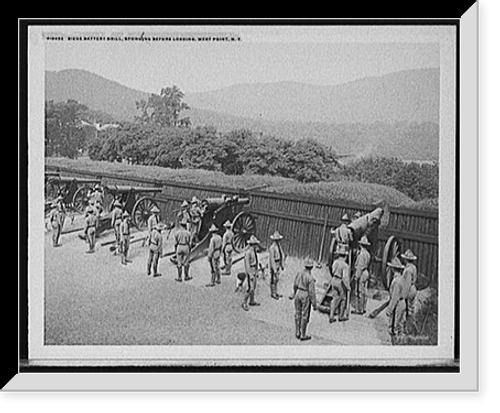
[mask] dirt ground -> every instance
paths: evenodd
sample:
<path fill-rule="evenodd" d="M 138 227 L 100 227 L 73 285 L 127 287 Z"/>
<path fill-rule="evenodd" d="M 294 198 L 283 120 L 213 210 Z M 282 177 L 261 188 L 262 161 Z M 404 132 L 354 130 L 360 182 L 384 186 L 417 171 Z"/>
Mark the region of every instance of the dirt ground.
<path fill-rule="evenodd" d="M 294 337 L 294 302 L 288 299 L 295 274 L 302 268 L 302 261 L 291 256 L 287 259 L 279 290 L 284 297 L 277 301 L 270 297 L 268 280 L 259 279 L 256 297 L 261 306 L 252 308 L 247 312 L 241 308 L 243 294 L 235 291 L 237 272 L 243 271 L 243 260 L 234 265 L 232 276 L 222 276 L 222 283 L 213 288 L 204 287 L 211 280 L 208 262 L 204 257 L 191 264 L 192 281 L 179 283 L 174 280 L 177 274 L 176 268 L 167 257 L 160 260 L 160 277 L 146 276 L 147 250 L 140 242 L 131 245 L 129 257 L 133 262 L 125 266 L 102 243 L 113 239 L 112 231 L 105 232 L 98 240 L 95 254 L 86 254 L 87 244 L 78 238 L 78 232 L 62 234 L 60 247 L 53 248 L 50 234 L 47 230 L 45 241 L 45 344 L 50 345 L 230 345 L 293 345 L 302 344 Z M 370 345 L 391 344 L 384 312 L 372 320 L 366 316 L 352 314 L 349 321 L 330 324 L 326 314 L 312 311 L 308 332 L 314 338 L 303 345 Z M 326 268 L 316 269 L 312 272 L 316 279 L 318 298 L 322 292 L 321 287 L 329 278 Z M 72 224 L 67 218 L 64 231 L 83 226 L 81 217 L 76 217 Z M 167 240 L 164 232 L 164 252 L 172 251 L 173 232 Z M 368 313 L 383 302 L 369 298 Z M 266 254 L 260 255 L 260 262 L 265 262 Z M 145 234 L 135 233 L 136 238 Z"/>

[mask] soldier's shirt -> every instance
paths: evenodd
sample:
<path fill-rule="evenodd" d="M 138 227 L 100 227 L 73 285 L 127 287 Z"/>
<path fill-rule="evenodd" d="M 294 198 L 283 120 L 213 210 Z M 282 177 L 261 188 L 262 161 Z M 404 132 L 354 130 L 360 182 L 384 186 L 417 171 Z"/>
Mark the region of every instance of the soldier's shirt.
<path fill-rule="evenodd" d="M 55 227 L 60 225 L 61 223 L 61 212 L 57 209 L 55 209 L 51 211 L 50 216 L 50 220 L 52 227 Z"/>
<path fill-rule="evenodd" d="M 112 212 L 111 217 L 111 224 L 113 228 L 117 222 L 117 221 L 122 221 L 123 211 L 121 208 L 117 207 L 115 207 Z"/>
<path fill-rule="evenodd" d="M 190 212 L 187 210 L 181 210 L 178 215 L 178 220 L 180 221 L 184 220 L 185 222 L 190 223 L 192 222 L 192 218 Z"/>
<path fill-rule="evenodd" d="M 150 250 L 156 253 L 161 253 L 162 249 L 163 238 L 159 232 L 155 230 L 154 229 L 149 240 L 149 246 Z"/>
<path fill-rule="evenodd" d="M 208 252 L 208 258 L 212 258 L 215 259 L 220 258 L 222 246 L 222 238 L 219 234 L 215 233 L 214 233 L 211 238 L 210 240 Z"/>
<path fill-rule="evenodd" d="M 190 215 L 191 215 L 192 222 L 196 223 L 200 221 L 201 220 L 202 212 L 199 206 L 193 205 L 195 206 L 191 207 Z"/>
<path fill-rule="evenodd" d="M 130 234 L 130 225 L 128 221 L 126 220 L 125 220 L 121 222 L 120 227 L 120 234 L 122 237 L 125 236 L 129 236 Z"/>
<path fill-rule="evenodd" d="M 341 279 L 347 289 L 350 289 L 350 270 L 349 266 L 344 260 L 338 259 L 336 260 L 335 260 L 332 266 L 332 276 Z"/>
<path fill-rule="evenodd" d="M 368 271 L 368 267 L 370 262 L 370 253 L 365 249 L 363 247 L 357 256 L 355 264 L 355 279 L 359 279 L 364 271 Z"/>
<path fill-rule="evenodd" d="M 92 213 L 85 218 L 85 230 L 87 230 L 90 228 L 95 228 L 97 223 L 97 218 Z"/>
<path fill-rule="evenodd" d="M 416 281 L 417 277 L 417 270 L 416 266 L 412 263 L 408 263 L 403 271 L 402 277 L 404 284 L 404 292 L 407 295 L 412 285 L 414 285 Z"/>
<path fill-rule="evenodd" d="M 153 214 L 148 217 L 147 225 L 150 233 L 153 229 L 153 226 L 157 225 L 159 223 L 158 218 L 156 214 Z"/>
<path fill-rule="evenodd" d="M 92 193 L 91 200 L 95 203 L 97 202 L 101 204 L 103 203 L 103 194 L 98 191 Z"/>
<path fill-rule="evenodd" d="M 232 251 L 233 247 L 233 246 L 232 242 L 234 237 L 234 232 L 228 228 L 223 235 L 222 242 L 222 247 L 223 251 Z"/>
<path fill-rule="evenodd" d="M 392 281 L 390 287 L 390 302 L 387 311 L 390 313 L 392 313 L 400 300 L 406 298 L 405 293 L 405 289 L 406 289 L 403 277 L 401 273 L 395 273 Z"/>
<path fill-rule="evenodd" d="M 342 225 L 336 228 L 334 232 L 334 236 L 338 243 L 350 245 L 352 243 L 353 239 L 352 233 L 350 229 L 344 224 L 342 224 Z"/>
<path fill-rule="evenodd" d="M 250 247 L 245 253 L 244 257 L 245 271 L 248 275 L 252 276 L 256 276 L 257 272 L 258 264 L 258 259 L 257 254 L 253 247 Z"/>
<path fill-rule="evenodd" d="M 314 307 L 316 307 L 316 299 L 315 284 L 315 280 L 309 272 L 305 271 L 302 271 L 297 274 L 295 278 L 293 287 L 294 293 L 297 293 L 297 290 L 302 291 L 307 293 L 311 302 Z"/>
<path fill-rule="evenodd" d="M 184 229 L 179 229 L 181 230 L 177 231 L 174 237 L 175 245 L 177 249 L 177 246 L 187 246 L 189 247 L 191 243 L 191 234 L 188 230 Z"/>
<path fill-rule="evenodd" d="M 283 267 L 283 253 L 281 247 L 278 243 L 274 242 L 273 242 L 269 248 L 269 268 L 275 272 L 276 272 L 281 268 Z"/>

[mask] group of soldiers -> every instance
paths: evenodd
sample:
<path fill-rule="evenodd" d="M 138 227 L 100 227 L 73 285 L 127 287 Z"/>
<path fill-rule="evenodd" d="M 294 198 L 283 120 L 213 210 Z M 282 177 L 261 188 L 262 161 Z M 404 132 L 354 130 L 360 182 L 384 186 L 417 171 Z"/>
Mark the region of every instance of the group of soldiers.
<path fill-rule="evenodd" d="M 329 316 L 330 323 L 348 321 L 350 313 L 362 315 L 366 313 L 368 283 L 370 279 L 370 243 L 365 235 L 354 244 L 352 232 L 348 227 L 351 219 L 344 213 L 341 225 L 331 230 L 332 238 L 330 253 L 336 258 L 327 266 L 331 277 L 325 294 L 331 298 Z M 390 300 L 386 311 L 389 321 L 389 334 L 400 335 L 414 327 L 413 316 L 415 306 L 417 269 L 415 265 L 417 258 L 410 249 L 387 265 L 395 272 L 390 287 Z M 190 254 L 197 241 L 202 217 L 206 207 L 194 196 L 191 202 L 184 201 L 177 216 L 178 227 L 174 235 L 174 262 L 177 268 L 177 276 L 175 280 L 179 282 L 192 280 L 190 273 Z M 295 276 L 292 294 L 288 297 L 295 302 L 295 335 L 301 342 L 312 339 L 307 333 L 311 309 L 318 310 L 315 282 L 312 270 L 316 264 L 309 258 L 304 261 L 304 268 Z M 234 234 L 231 221 L 225 221 L 223 236 L 219 235 L 219 230 L 213 223 L 209 229 L 210 236 L 207 255 L 211 277 L 206 287 L 215 287 L 221 283 L 221 275 L 232 276 Z M 249 312 L 249 307 L 259 306 L 255 296 L 258 280 L 264 272 L 264 267 L 259 261 L 258 251 L 262 249 L 261 242 L 252 234 L 247 241 L 248 246 L 244 254 L 244 272 L 236 273 L 237 289 L 244 291 L 242 309 Z M 148 247 L 147 274 L 157 278 L 159 261 L 163 254 L 163 230 L 172 228 L 160 222 L 159 209 L 154 205 L 147 222 L 148 232 L 143 244 Z M 123 265 L 132 262 L 128 257 L 131 235 L 130 215 L 118 199 L 112 203 L 111 222 L 115 237 L 114 255 L 119 254 Z M 284 269 L 285 257 L 282 245 L 283 236 L 276 230 L 270 237 L 266 267 L 269 275 L 270 296 L 277 301 L 283 297 L 278 291 L 278 284 Z M 90 198 L 89 206 L 85 210 L 85 221 L 84 234 L 89 246 L 88 253 L 95 252 L 95 236 L 103 206 L 102 190 L 97 186 Z M 49 219 L 53 230 L 53 245 L 57 247 L 66 212 L 62 200 L 59 196 Z M 354 273 L 351 278 L 351 268 Z"/>

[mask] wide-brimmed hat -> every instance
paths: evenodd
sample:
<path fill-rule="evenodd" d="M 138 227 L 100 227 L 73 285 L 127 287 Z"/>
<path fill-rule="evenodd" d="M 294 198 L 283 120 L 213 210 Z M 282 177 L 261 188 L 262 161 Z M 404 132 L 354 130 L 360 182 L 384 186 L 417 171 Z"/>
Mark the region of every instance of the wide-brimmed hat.
<path fill-rule="evenodd" d="M 304 262 L 304 267 L 307 268 L 312 268 L 314 267 L 314 263 L 312 259 L 308 258 L 306 258 Z"/>
<path fill-rule="evenodd" d="M 89 206 L 89 207 L 86 208 L 85 211 L 86 214 L 90 213 L 94 213 L 94 209 L 93 208 Z"/>
<path fill-rule="evenodd" d="M 193 196 L 191 202 L 191 203 L 195 203 L 199 202 L 199 199 L 195 196 Z"/>
<path fill-rule="evenodd" d="M 189 204 L 187 200 L 184 200 L 182 203 L 181 207 L 185 207 L 189 206 Z"/>
<path fill-rule="evenodd" d="M 341 221 L 346 222 L 350 222 L 350 219 L 347 213 L 346 213 L 342 215 L 341 220 Z"/>
<path fill-rule="evenodd" d="M 358 243 L 358 244 L 368 246 L 372 245 L 371 244 L 367 238 L 366 236 L 363 236 Z"/>
<path fill-rule="evenodd" d="M 122 205 L 120 201 L 118 200 L 114 200 L 113 202 L 113 206 L 117 206 L 121 207 Z"/>
<path fill-rule="evenodd" d="M 183 227 L 187 226 L 187 220 L 183 219 L 179 221 L 179 225 L 183 226 Z"/>
<path fill-rule="evenodd" d="M 358 219 L 359 218 L 363 215 L 362 212 L 358 211 L 354 214 L 354 219 Z"/>
<path fill-rule="evenodd" d="M 124 211 L 122 215 L 125 219 L 125 217 L 130 217 L 130 215 L 128 211 Z"/>
<path fill-rule="evenodd" d="M 248 240 L 247 239 L 247 244 L 253 245 L 260 244 L 260 241 L 253 235 L 252 234 Z"/>
<path fill-rule="evenodd" d="M 275 231 L 270 237 L 271 240 L 276 240 L 274 241 L 282 240 L 284 237 L 277 231 Z"/>
<path fill-rule="evenodd" d="M 417 258 L 417 256 L 413 254 L 413 252 L 409 249 L 407 249 L 405 253 L 401 255 L 401 259 L 402 258 L 409 260 L 416 260 Z"/>
<path fill-rule="evenodd" d="M 228 220 L 222 225 L 227 228 L 228 228 L 232 227 L 232 223 Z"/>
<path fill-rule="evenodd" d="M 218 230 L 218 229 L 213 223 L 209 229 L 209 232 L 217 232 Z"/>
<path fill-rule="evenodd" d="M 167 226 L 163 223 L 159 223 L 155 225 L 154 224 L 153 229 L 155 229 L 159 231 L 163 231 Z"/>
<path fill-rule="evenodd" d="M 401 262 L 396 256 L 392 261 L 387 264 L 390 267 L 396 270 L 402 270 L 405 268 L 403 264 Z"/>

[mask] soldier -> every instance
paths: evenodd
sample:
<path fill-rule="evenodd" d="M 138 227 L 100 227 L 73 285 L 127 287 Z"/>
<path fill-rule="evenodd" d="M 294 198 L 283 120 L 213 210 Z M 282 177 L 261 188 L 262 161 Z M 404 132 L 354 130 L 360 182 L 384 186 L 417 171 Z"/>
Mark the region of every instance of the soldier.
<path fill-rule="evenodd" d="M 148 218 L 147 225 L 149 233 L 150 237 L 154 226 L 160 223 L 159 216 L 159 212 L 160 212 L 159 208 L 155 205 L 154 204 L 150 210 L 151 214 Z"/>
<path fill-rule="evenodd" d="M 96 217 L 99 218 L 103 210 L 103 204 L 104 200 L 103 191 L 102 187 L 100 185 L 96 185 L 92 194 L 91 195 L 91 204 L 94 208 L 96 213 Z"/>
<path fill-rule="evenodd" d="M 186 229 L 191 232 L 191 215 L 189 209 L 189 203 L 185 200 L 184 200 L 181 206 L 181 208 L 177 216 L 178 221 L 179 225 L 183 220 L 186 224 Z"/>
<path fill-rule="evenodd" d="M 121 250 L 122 256 L 121 263 L 125 265 L 132 262 L 131 260 L 128 260 L 128 254 L 130 243 L 130 215 L 126 210 L 123 214 L 123 218 L 120 225 L 120 234 Z"/>
<path fill-rule="evenodd" d="M 315 287 L 315 280 L 311 273 L 314 266 L 313 260 L 307 258 L 304 264 L 305 269 L 296 275 L 293 286 L 293 294 L 288 298 L 294 299 L 295 313 L 295 336 L 302 341 L 306 341 L 312 338 L 306 334 L 308 322 L 309 323 L 311 306 L 315 310 L 317 310 L 316 294 Z"/>
<path fill-rule="evenodd" d="M 89 249 L 86 253 L 95 253 L 95 240 L 96 236 L 97 218 L 95 215 L 95 210 L 91 207 L 87 207 L 85 215 L 85 224 L 84 231 L 85 237 L 89 245 Z"/>
<path fill-rule="evenodd" d="M 210 284 L 207 284 L 206 287 L 212 287 L 216 285 L 221 283 L 221 276 L 220 261 L 222 246 L 222 240 L 221 236 L 217 232 L 217 228 L 213 223 L 209 230 L 211 237 L 209 245 L 208 253 L 207 257 L 210 265 L 211 273 L 211 280 Z"/>
<path fill-rule="evenodd" d="M 232 263 L 233 243 L 234 233 L 232 230 L 232 223 L 228 220 L 223 224 L 226 229 L 222 239 L 222 249 L 223 259 L 224 265 L 221 274 L 229 276 L 231 275 Z"/>
<path fill-rule="evenodd" d="M 59 211 L 60 219 L 60 230 L 62 231 L 64 224 L 67 212 L 66 207 L 63 201 L 63 197 L 60 195 L 57 197 L 55 201 L 56 205 L 56 209 Z"/>
<path fill-rule="evenodd" d="M 180 222 L 180 229 L 176 233 L 174 237 L 174 245 L 176 256 L 176 262 L 178 274 L 176 281 L 182 282 L 182 275 L 184 270 L 184 277 L 185 281 L 189 281 L 193 278 L 189 276 L 189 263 L 191 243 L 191 233 L 187 229 L 187 225 L 186 221 L 182 220 Z"/>
<path fill-rule="evenodd" d="M 347 248 L 341 245 L 337 251 L 338 257 L 334 262 L 332 266 L 332 278 L 330 283 L 332 292 L 332 299 L 330 307 L 330 315 L 329 320 L 331 324 L 336 321 L 335 316 L 338 310 L 339 317 L 339 321 L 347 321 L 349 312 L 347 295 L 350 294 L 350 266 L 346 263 L 347 253 Z"/>
<path fill-rule="evenodd" d="M 149 254 L 147 266 L 147 276 L 151 275 L 151 266 L 153 269 L 153 277 L 156 277 L 162 275 L 158 273 L 158 268 L 159 260 L 162 254 L 163 240 L 161 233 L 163 226 L 160 224 L 156 224 L 153 228 L 152 234 L 148 241 L 149 250 Z"/>
<path fill-rule="evenodd" d="M 415 262 L 417 258 L 409 248 L 405 253 L 401 255 L 402 262 L 405 267 L 402 276 L 405 282 L 407 294 L 406 301 L 407 332 L 412 333 L 416 333 L 416 327 L 414 319 L 415 301 L 417 293 L 416 284 L 418 272 Z"/>
<path fill-rule="evenodd" d="M 268 264 L 270 272 L 270 292 L 273 299 L 279 300 L 283 296 L 278 293 L 278 283 L 281 271 L 283 271 L 284 260 L 284 256 L 282 248 L 280 242 L 284 237 L 276 230 L 270 237 L 272 243 L 269 248 L 269 260 Z"/>
<path fill-rule="evenodd" d="M 244 261 L 245 271 L 247 279 L 247 290 L 245 293 L 243 302 L 242 307 L 245 311 L 249 311 L 248 305 L 253 306 L 259 306 L 260 304 L 255 301 L 255 292 L 257 284 L 258 273 L 259 269 L 259 265 L 257 253 L 257 249 L 260 243 L 260 241 L 252 234 L 247 242 L 249 245 L 249 247 L 246 251 L 244 257 Z"/>
<path fill-rule="evenodd" d="M 191 230 L 193 242 L 198 242 L 198 234 L 200 229 L 202 217 L 202 212 L 200 202 L 196 196 L 193 196 L 191 203 L 190 209 L 191 223 Z"/>
<path fill-rule="evenodd" d="M 404 320 L 406 309 L 406 303 L 405 301 L 407 292 L 405 283 L 401 273 L 405 267 L 403 266 L 398 258 L 396 258 L 387 265 L 393 270 L 393 278 L 390 287 L 390 301 L 386 311 L 386 313 L 389 319 L 389 333 L 392 337 L 401 335 L 404 330 Z"/>
<path fill-rule="evenodd" d="M 52 239 L 53 247 L 57 247 L 61 245 L 59 242 L 60 237 L 62 229 L 62 224 L 61 222 L 62 218 L 62 214 L 58 208 L 56 208 L 51 211 L 49 219 L 52 230 Z"/>
<path fill-rule="evenodd" d="M 330 272 L 332 267 L 334 254 L 338 249 L 340 245 L 343 245 L 346 250 L 348 254 L 347 262 L 350 264 L 350 249 L 353 241 L 353 237 L 352 232 L 347 226 L 350 222 L 349 216 L 346 214 L 344 214 L 341 219 L 342 222 L 340 226 L 334 229 L 332 227 L 331 234 L 333 235 L 332 240 L 330 246 L 330 260 L 329 264 Z"/>
<path fill-rule="evenodd" d="M 123 217 L 123 211 L 121 203 L 118 199 L 113 202 L 113 209 L 111 213 L 111 225 L 114 231 L 116 246 L 113 253 L 115 256 L 117 253 L 121 253 L 120 231 L 120 227 Z"/>
<path fill-rule="evenodd" d="M 366 236 L 363 236 L 359 242 L 360 250 L 357 255 L 354 268 L 355 268 L 354 281 L 354 296 L 357 298 L 354 304 L 355 308 L 354 314 L 366 314 L 367 292 L 367 286 L 369 278 L 369 272 L 368 268 L 370 263 L 371 256 L 367 248 L 371 245 Z"/>

